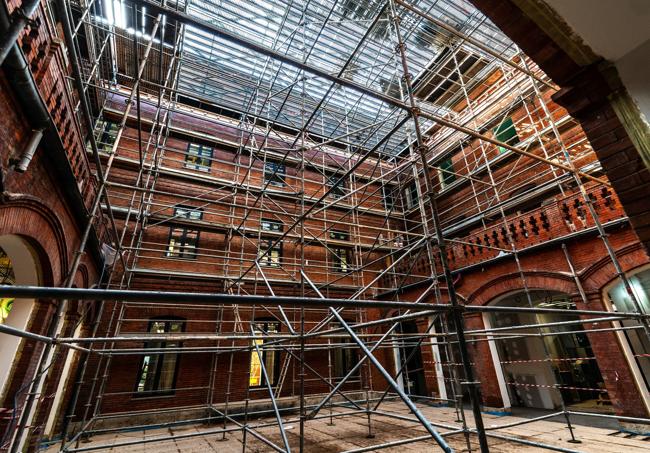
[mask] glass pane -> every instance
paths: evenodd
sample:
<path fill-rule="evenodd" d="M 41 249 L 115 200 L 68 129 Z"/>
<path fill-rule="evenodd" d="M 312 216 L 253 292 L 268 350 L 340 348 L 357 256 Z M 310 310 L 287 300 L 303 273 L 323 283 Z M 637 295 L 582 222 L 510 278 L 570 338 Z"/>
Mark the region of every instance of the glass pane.
<path fill-rule="evenodd" d="M 137 391 L 140 392 L 145 391 L 147 379 L 149 375 L 149 368 L 151 356 L 145 356 L 143 360 L 142 365 L 140 372 L 140 378 L 137 385 Z"/>
<path fill-rule="evenodd" d="M 213 150 L 212 148 L 204 145 L 194 144 L 190 144 L 188 147 L 185 167 L 203 171 L 208 171 L 210 167 Z"/>
<path fill-rule="evenodd" d="M 279 250 L 273 248 L 269 254 L 270 256 L 270 262 L 274 264 L 279 264 L 280 262 L 280 254 Z"/>
<path fill-rule="evenodd" d="M 190 219 L 195 220 L 201 220 L 203 213 L 201 209 L 189 207 L 181 206 L 176 206 L 174 209 L 174 217 Z"/>
<path fill-rule="evenodd" d="M 151 324 L 150 331 L 152 333 L 165 333 L 166 329 L 165 328 L 165 324 L 167 324 L 163 321 L 156 321 Z"/>
<path fill-rule="evenodd" d="M 249 386 L 253 387 L 262 385 L 261 359 L 255 348 L 251 353 L 250 373 L 249 382 Z M 254 340 L 255 344 L 259 345 L 263 344 L 263 340 L 259 339 L 260 340 Z"/>
<path fill-rule="evenodd" d="M 627 327 L 629 329 L 624 331 L 624 335 L 627 340 L 636 360 L 637 365 L 647 386 L 650 390 L 650 340 L 639 327 L 639 321 L 632 319 L 627 319 L 620 322 L 623 327 Z M 650 313 L 650 269 L 641 272 L 629 278 L 630 285 L 636 299 L 645 313 Z M 620 283 L 608 292 L 614 311 L 625 312 L 637 312 L 636 306 L 622 283 Z"/>
<path fill-rule="evenodd" d="M 155 377 L 157 368 L 159 364 L 160 355 L 150 355 L 144 357 L 139 380 L 138 385 L 138 392 L 148 392 L 156 390 L 155 385 Z"/>
<path fill-rule="evenodd" d="M 177 358 L 177 354 L 163 354 L 162 357 L 162 363 L 159 381 L 157 390 L 169 390 L 173 389 L 176 366 Z M 174 344 L 173 346 L 170 344 L 166 347 L 174 347 L 178 345 Z"/>
<path fill-rule="evenodd" d="M 516 144 L 519 140 L 512 118 L 508 117 L 501 122 L 498 126 L 493 129 L 494 135 L 497 140 L 504 142 L 510 145 Z M 505 147 L 498 146 L 499 153 L 501 154 L 507 151 Z"/>
<path fill-rule="evenodd" d="M 284 186 L 285 182 L 286 168 L 284 164 L 280 164 L 275 162 L 266 162 L 265 165 L 264 176 L 265 182 L 269 182 L 270 185 L 279 186 Z"/>
<path fill-rule="evenodd" d="M 449 158 L 440 163 L 439 167 L 440 169 L 440 177 L 443 188 L 451 183 L 456 180 L 456 175 L 452 172 L 454 172 L 453 161 Z"/>
<path fill-rule="evenodd" d="M 0 324 L 4 324 L 9 316 L 10 313 L 13 305 L 14 299 L 15 298 L 0 298 Z"/>
<path fill-rule="evenodd" d="M 277 351 L 265 351 L 263 355 L 264 355 L 264 363 L 269 383 L 270 382 L 273 386 L 276 382 L 275 370 L 276 368 L 276 357 Z"/>
<path fill-rule="evenodd" d="M 342 250 L 343 254 L 341 255 L 340 256 L 340 269 L 343 271 L 347 271 L 348 269 L 348 262 L 346 254 Z"/>
<path fill-rule="evenodd" d="M 348 255 L 348 249 L 336 248 L 333 251 L 332 262 L 333 260 L 333 266 L 335 271 L 344 272 L 348 271 L 349 266 Z"/>
<path fill-rule="evenodd" d="M 330 234 L 330 238 L 338 240 L 346 241 L 349 240 L 349 235 L 347 232 L 337 231 L 331 231 Z"/>

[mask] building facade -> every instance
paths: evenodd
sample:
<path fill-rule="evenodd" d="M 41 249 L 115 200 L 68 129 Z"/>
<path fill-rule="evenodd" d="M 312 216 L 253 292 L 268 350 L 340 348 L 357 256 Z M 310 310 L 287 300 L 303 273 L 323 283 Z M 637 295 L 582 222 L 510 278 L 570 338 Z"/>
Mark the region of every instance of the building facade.
<path fill-rule="evenodd" d="M 453 39 L 410 79 L 411 89 L 399 79 L 385 80 L 377 94 L 406 100 L 409 90 L 419 103 L 435 106 L 438 116 L 474 132 L 422 120 L 423 148 L 417 146 L 417 131 L 409 127 L 394 135 L 377 133 L 384 128 L 400 130 L 402 118 L 372 122 L 358 112 L 332 126 L 325 115 L 309 117 L 307 106 L 291 112 L 302 120 L 289 126 L 262 93 L 257 101 L 269 108 L 242 112 L 183 86 L 177 42 L 188 37 L 181 21 L 169 19 L 156 40 L 160 17 L 116 25 L 100 5 L 88 11 L 96 30 L 82 20 L 83 5 L 74 2 L 68 12 L 79 27 L 78 52 L 93 121 L 88 126 L 79 94 L 71 81 L 78 75 L 68 53 L 59 2 L 37 3 L 34 14 L 3 63 L 0 79 L 1 162 L 0 247 L 4 285 L 175 291 L 266 297 L 255 304 L 203 304 L 188 300 L 154 303 L 140 302 L 3 299 L 2 324 L 39 335 L 96 339 L 50 350 L 38 339 L 1 334 L 3 362 L 1 384 L 3 444 L 10 443 L 21 425 L 30 433 L 21 447 L 34 448 L 43 440 L 70 436 L 88 426 L 109 427 L 139 420 L 143 423 L 197 416 L 208 408 L 215 414 L 233 413 L 272 394 L 289 405 L 299 397 L 326 394 L 347 376 L 338 398 L 351 404 L 371 392 L 382 393 L 389 386 L 326 308 L 286 306 L 273 301 L 285 297 L 448 303 L 451 284 L 464 306 L 495 307 L 493 311 L 463 313 L 472 365 L 485 409 L 506 411 L 515 406 L 551 409 L 563 406 L 642 418 L 650 416 L 650 344 L 637 320 L 569 313 L 574 310 L 616 313 L 650 309 L 650 259 L 618 191 L 623 188 L 602 147 L 630 142 L 623 136 L 604 144 L 595 131 L 615 121 L 611 108 L 598 123 L 585 128 L 584 111 L 570 105 L 570 94 L 554 88 L 541 62 L 518 51 L 509 57 L 518 70 Z M 406 318 L 391 330 L 377 322 L 403 312 L 360 306 L 339 311 L 367 339 L 389 338 L 374 354 L 408 394 L 451 402 L 464 394 L 457 382 L 463 372 L 453 324 L 446 315 Z M 332 330 L 301 345 L 291 341 L 292 333 Z M 498 307 L 549 308 L 548 314 L 498 311 Z M 433 42 L 414 37 L 412 53 L 432 51 Z M 423 152 L 432 178 L 426 181 L 419 153 Z M 431 215 L 431 194 L 436 199 L 439 222 Z M 15 1 L 2 14 L 15 20 Z M 434 237 L 441 229 L 446 248 Z M 631 281 L 634 298 L 623 285 Z M 447 266 L 454 281 L 443 278 Z"/>

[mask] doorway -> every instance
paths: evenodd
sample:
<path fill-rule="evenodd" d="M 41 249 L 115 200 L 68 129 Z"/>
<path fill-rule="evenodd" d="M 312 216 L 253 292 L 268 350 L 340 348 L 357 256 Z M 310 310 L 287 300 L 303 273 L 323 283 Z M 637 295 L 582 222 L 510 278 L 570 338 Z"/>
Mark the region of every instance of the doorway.
<path fill-rule="evenodd" d="M 622 327 L 621 335 L 626 340 L 632 355 L 632 360 L 638 369 L 639 380 L 642 386 L 644 383 L 646 392 L 650 392 L 650 340 L 642 328 L 639 320 L 627 319 L 615 323 Z M 644 313 L 650 314 L 650 267 L 629 277 L 628 278 L 632 290 Z M 621 281 L 606 292 L 613 311 L 626 312 L 638 312 L 636 307 Z"/>
<path fill-rule="evenodd" d="M 566 406 L 582 409 L 610 411 L 611 407 L 600 370 L 594 356 L 589 339 L 580 324 L 559 326 L 521 329 L 494 338 L 498 358 L 510 401 L 513 406 L 552 409 L 560 407 L 563 399 Z M 493 328 L 544 324 L 581 319 L 577 315 L 549 313 L 533 313 L 521 312 L 511 313 L 499 312 L 490 314 L 490 323 Z M 529 291 L 533 307 L 548 308 L 575 309 L 575 305 L 568 296 L 560 292 L 539 291 Z M 502 306 L 529 307 L 528 296 L 523 291 L 500 298 L 494 304 Z"/>
<path fill-rule="evenodd" d="M 406 321 L 399 324 L 398 330 L 400 335 L 399 340 L 399 357 L 400 361 L 399 366 L 403 369 L 402 374 L 405 389 L 409 395 L 428 396 L 427 391 L 422 358 L 420 346 L 417 344 L 419 339 L 417 324 L 413 321 Z"/>

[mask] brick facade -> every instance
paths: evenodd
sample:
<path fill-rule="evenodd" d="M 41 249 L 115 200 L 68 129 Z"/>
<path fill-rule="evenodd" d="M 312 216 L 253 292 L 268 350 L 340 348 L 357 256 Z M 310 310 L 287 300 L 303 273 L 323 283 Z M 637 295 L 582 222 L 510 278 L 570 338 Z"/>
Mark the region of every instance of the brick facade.
<path fill-rule="evenodd" d="M 153 199 L 154 213 L 148 217 L 140 254 L 126 253 L 133 271 L 131 289 L 220 292 L 257 257 L 256 235 L 233 233 L 232 219 L 248 216 L 243 225 L 255 233 L 265 215 L 289 225 L 300 211 L 297 192 L 291 190 L 304 174 L 307 199 L 323 208 L 330 200 L 315 201 L 324 193 L 327 178 L 318 167 L 341 176 L 344 156 L 315 149 L 302 160 L 297 151 L 286 158 L 288 187 L 278 188 L 260 206 L 251 202 L 264 185 L 264 167 L 259 158 L 248 175 L 238 174 L 235 159 L 241 132 L 223 116 L 185 106 L 176 114 Z M 74 100 L 62 76 L 69 73 L 55 27 L 41 8 L 37 14 L 43 26 L 26 29 L 19 43 L 30 62 L 34 78 L 55 125 L 60 148 L 43 141 L 27 173 L 19 175 L 10 168 L 30 133 L 27 114 L 18 104 L 5 76 L 0 74 L 0 138 L 3 194 L 0 203 L 0 235 L 16 234 L 26 239 L 37 253 L 44 286 L 63 286 L 87 220 L 79 217 L 61 186 L 76 188 L 87 210 L 95 194 L 96 183 L 80 128 L 72 115 Z M 513 238 L 520 253 L 521 267 L 529 288 L 559 291 L 571 295 L 578 308 L 603 309 L 602 291 L 616 276 L 575 184 L 563 180 L 551 192 L 540 195 L 538 205 L 507 211 L 505 224 L 497 218 L 450 232 L 448 255 L 458 293 L 467 305 L 486 305 L 507 293 L 523 290 L 520 270 L 511 258 L 498 253 Z M 552 97 L 550 91 L 513 111 L 513 121 L 541 124 L 544 118 L 536 117 L 543 101 L 552 107 L 552 119 L 563 122 L 559 132 L 563 141 L 584 152 L 575 160 L 582 166 L 600 161 L 614 188 L 589 183 L 587 190 L 625 272 L 649 263 L 641 245 L 650 241 L 650 226 L 644 187 L 650 188 L 650 179 L 607 100 L 608 88 L 597 71 L 579 68 L 508 2 L 473 1 L 563 88 Z M 229 375 L 229 355 L 205 352 L 179 355 L 175 394 L 145 398 L 134 394 L 142 355 L 116 355 L 108 361 L 92 354 L 83 383 L 76 384 L 73 374 L 82 361 L 77 354 L 52 433 L 43 432 L 64 361 L 59 359 L 48 376 L 36 416 L 37 435 L 56 435 L 61 428 L 67 404 L 79 384 L 79 397 L 72 422 L 79 422 L 84 411 L 110 413 L 223 403 L 266 397 L 263 390 L 248 390 L 250 351 L 233 353 L 232 382 Z M 330 283 L 327 297 L 349 297 L 393 262 L 386 256 L 405 247 L 390 225 L 419 234 L 417 209 L 409 209 L 405 200 L 397 200 L 397 211 L 385 224 L 386 208 L 378 181 L 391 167 L 372 158 L 359 168 L 345 190 L 360 190 L 360 206 L 351 219 L 344 208 L 334 207 L 306 222 L 304 248 L 309 275 L 316 284 Z M 147 307 L 106 303 L 99 323 L 98 336 L 116 335 L 115 315 L 120 317 L 119 333 L 144 333 L 153 317 L 182 317 L 188 333 L 232 332 L 233 312 L 171 306 Z M 476 140 L 465 141 L 459 150 L 433 129 L 428 137 L 431 150 L 443 145 L 458 174 L 489 184 L 489 173 L 471 171 L 485 156 L 496 165 L 490 175 L 506 185 L 501 194 L 512 198 L 538 170 L 529 159 L 518 160 Z M 588 333 L 611 402 L 619 415 L 647 416 L 617 338 L 611 333 Z M 124 227 L 139 166 L 136 121 L 130 117 L 109 178 L 111 202 L 119 228 Z M 352 250 L 351 258 L 362 259 L 373 264 L 353 275 L 331 273 L 331 255 L 318 239 L 318 232 L 345 230 L 357 245 L 336 244 Z M 445 229 L 480 211 L 471 206 L 472 187 L 461 181 L 448 190 L 435 180 Z M 485 341 L 469 346 L 485 406 L 503 407 L 490 349 Z M 293 236 L 283 244 L 282 257 L 287 269 L 265 268 L 276 295 L 300 295 L 301 286 L 284 271 L 297 272 L 302 238 Z M 9 408 L 18 389 L 32 378 L 42 345 L 23 340 L 1 407 Z M 395 268 L 411 288 L 399 296 L 403 300 L 416 300 L 431 272 L 425 252 L 414 255 Z M 174 226 L 199 230 L 197 260 L 168 259 L 170 232 Z M 314 376 L 328 376 L 328 362 L 321 351 L 307 351 L 307 393 L 326 393 L 329 387 Z M 71 303 L 63 333 L 70 336 L 78 322 L 83 322 L 83 332 L 89 336 L 95 307 Z M 188 167 L 185 154 L 191 143 L 214 147 L 210 174 Z M 74 283 L 79 287 L 89 287 L 99 280 L 98 249 L 86 255 Z M 35 333 L 46 333 L 56 306 L 50 301 L 38 301 L 28 328 Z M 440 395 L 432 348 L 421 347 L 427 395 Z M 345 390 L 384 389 L 386 384 L 376 370 L 364 365 L 357 380 Z M 107 103 L 106 119 L 120 121 L 126 92 L 112 92 Z M 198 208 L 207 204 L 202 220 L 174 218 L 174 207 L 180 204 Z M 588 296 L 587 304 L 580 299 L 560 244 L 565 245 Z M 259 294 L 270 294 L 253 270 L 238 290 Z M 292 360 L 281 396 L 295 395 L 299 371 Z M 147 142 L 154 111 L 153 102 L 143 102 L 143 142 Z M 68 180 L 51 171 L 54 152 L 62 155 L 69 164 Z M 365 297 L 380 297 L 396 285 L 386 277 L 365 293 Z M 281 316 L 275 306 L 262 313 L 244 310 L 241 321 Z M 465 316 L 465 328 L 476 331 L 485 327 L 480 315 Z M 376 354 L 387 369 L 394 369 L 392 350 L 382 349 Z M 506 87 L 503 74 L 494 73 L 489 96 Z M 104 216 L 93 233 L 96 241 L 108 239 Z M 388 313 L 371 309 L 355 322 L 380 319 Z M 314 326 L 325 313 L 308 313 L 307 324 Z M 196 347 L 221 347 L 224 341 L 191 343 Z M 240 154 L 242 167 L 251 162 L 253 150 Z M 531 153 L 556 152 L 533 142 Z M 382 231 L 382 247 L 372 248 L 377 231 Z M 143 342 L 121 342 L 118 348 L 141 347 Z M 517 126 L 521 141 L 534 135 Z M 122 269 L 118 268 L 111 283 L 119 286 Z M 269 144 L 281 148 L 289 141 L 278 139 Z M 288 309 L 289 317 L 296 325 L 298 312 Z M 419 333 L 426 331 L 426 321 L 416 323 Z M 540 176 L 540 184 L 550 181 L 553 173 Z M 582 145 L 585 135 L 596 155 Z M 382 334 L 383 328 L 370 328 L 365 333 Z M 400 179 L 401 187 L 408 185 L 410 175 Z M 124 244 L 135 238 L 129 228 Z M 248 341 L 237 341 L 235 345 L 248 348 Z M 517 164 L 525 169 L 511 176 Z M 100 388 L 104 394 L 95 407 Z M 471 92 L 474 101 L 483 93 Z M 268 231 L 269 239 L 280 236 Z M 103 385 L 104 366 L 108 377 Z"/>

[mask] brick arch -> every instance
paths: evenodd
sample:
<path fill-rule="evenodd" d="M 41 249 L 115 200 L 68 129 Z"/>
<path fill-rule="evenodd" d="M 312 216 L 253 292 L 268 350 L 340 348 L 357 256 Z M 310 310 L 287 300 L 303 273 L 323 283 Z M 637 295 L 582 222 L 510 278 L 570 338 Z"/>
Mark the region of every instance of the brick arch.
<path fill-rule="evenodd" d="M 612 262 L 609 256 L 605 256 L 583 271 L 580 276 L 583 286 L 586 291 L 600 294 L 605 288 L 618 279 L 616 271 Z M 650 261 L 641 244 L 636 243 L 615 251 L 616 255 L 623 271 L 626 273 L 630 272 L 637 268 L 647 265 Z"/>
<path fill-rule="evenodd" d="M 9 200 L 6 204 L 0 205 L 0 235 L 11 234 L 19 236 L 31 244 L 39 257 L 45 286 L 55 286 L 64 280 L 68 270 L 68 249 L 65 238 L 65 233 L 60 220 L 55 212 L 35 198 L 30 196 L 21 196 Z"/>
<path fill-rule="evenodd" d="M 517 291 L 523 291 L 525 288 L 520 274 L 517 272 L 503 275 L 486 282 L 477 289 L 467 296 L 468 303 L 472 305 L 486 305 L 495 299 L 509 293 Z M 548 272 L 544 271 L 528 271 L 523 273 L 526 279 L 527 287 L 532 290 L 540 290 L 557 291 L 569 294 L 577 293 L 577 288 L 572 277 L 561 273 Z"/>
<path fill-rule="evenodd" d="M 77 271 L 74 278 L 74 286 L 78 288 L 88 288 L 89 284 L 89 270 L 87 264 L 83 262 L 81 262 L 78 267 Z"/>

